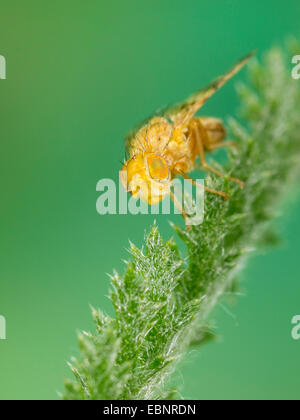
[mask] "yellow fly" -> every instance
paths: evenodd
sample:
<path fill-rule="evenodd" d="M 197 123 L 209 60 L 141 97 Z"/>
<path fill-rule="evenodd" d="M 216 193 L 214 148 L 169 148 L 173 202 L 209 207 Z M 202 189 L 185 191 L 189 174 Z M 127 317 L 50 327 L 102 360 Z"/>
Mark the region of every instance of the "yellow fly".
<path fill-rule="evenodd" d="M 182 103 L 170 107 L 151 118 L 128 136 L 127 143 L 129 158 L 122 168 L 121 173 L 121 179 L 125 189 L 136 198 L 140 198 L 151 205 L 159 203 L 168 193 L 176 204 L 176 199 L 170 188 L 171 182 L 178 174 L 193 183 L 199 185 L 186 174 L 194 169 L 197 156 L 199 156 L 202 167 L 220 176 L 226 176 L 206 163 L 205 153 L 216 149 L 220 147 L 234 145 L 231 141 L 224 141 L 226 130 L 221 120 L 211 117 L 195 117 L 196 112 L 202 107 L 207 100 L 242 68 L 255 53 L 251 52 L 237 63 L 229 72 L 217 79 L 206 88 L 198 91 Z M 229 197 L 226 193 L 198 185 L 207 191 L 219 195 L 226 199 Z M 238 179 L 232 177 L 228 178 L 243 187 L 243 182 Z M 181 208 L 184 217 L 184 212 Z"/>

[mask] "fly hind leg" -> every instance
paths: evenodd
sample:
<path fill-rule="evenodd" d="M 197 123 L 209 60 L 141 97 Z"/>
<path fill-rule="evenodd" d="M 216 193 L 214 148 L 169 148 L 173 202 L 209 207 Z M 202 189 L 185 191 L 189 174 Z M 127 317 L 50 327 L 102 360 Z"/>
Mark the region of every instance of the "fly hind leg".
<path fill-rule="evenodd" d="M 211 142 L 208 134 L 207 130 L 201 122 L 201 118 L 193 118 L 190 124 L 190 128 L 194 135 L 198 154 L 199 154 L 201 164 L 203 168 L 212 172 L 221 177 L 226 177 L 226 174 L 219 171 L 208 164 L 207 164 L 205 156 L 205 149 L 210 150 L 220 147 L 225 146 L 232 144 L 232 142 L 225 142 L 219 141 L 221 142 L 215 143 Z M 228 179 L 238 184 L 243 188 L 245 184 L 240 180 L 236 178 L 232 177 L 228 177 Z"/>

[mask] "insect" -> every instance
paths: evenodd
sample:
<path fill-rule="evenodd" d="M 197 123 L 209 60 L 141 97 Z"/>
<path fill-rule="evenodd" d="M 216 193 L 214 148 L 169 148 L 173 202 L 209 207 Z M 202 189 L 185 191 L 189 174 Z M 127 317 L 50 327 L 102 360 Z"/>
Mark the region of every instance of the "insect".
<path fill-rule="evenodd" d="M 121 180 L 125 189 L 135 197 L 147 201 L 150 205 L 159 203 L 169 193 L 176 206 L 180 206 L 170 187 L 173 179 L 178 175 L 183 177 L 193 184 L 205 189 L 209 193 L 217 194 L 225 199 L 229 197 L 225 192 L 219 191 L 198 184 L 187 174 L 194 169 L 196 158 L 199 157 L 203 169 L 210 171 L 220 176 L 227 176 L 206 163 L 206 153 L 224 146 L 235 146 L 233 142 L 224 140 L 226 136 L 226 130 L 221 120 L 213 117 L 196 117 L 195 115 L 208 99 L 241 69 L 255 53 L 252 52 L 236 63 L 230 71 L 217 79 L 206 88 L 198 91 L 182 103 L 170 107 L 150 118 L 141 126 L 133 131 L 127 138 L 127 149 L 129 153 L 129 158 L 124 164 L 121 170 Z M 233 177 L 228 177 L 229 180 L 244 186 L 242 181 Z M 185 220 L 186 216 L 184 210 L 180 208 Z"/>

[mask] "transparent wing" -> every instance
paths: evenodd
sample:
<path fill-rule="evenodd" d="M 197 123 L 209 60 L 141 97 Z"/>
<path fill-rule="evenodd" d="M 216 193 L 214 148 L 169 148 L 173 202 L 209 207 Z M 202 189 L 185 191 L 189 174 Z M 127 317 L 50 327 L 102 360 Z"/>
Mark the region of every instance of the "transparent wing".
<path fill-rule="evenodd" d="M 126 149 L 129 150 L 132 139 L 136 136 L 137 132 L 153 118 L 158 116 L 170 118 L 174 122 L 174 126 L 179 125 L 186 124 L 211 96 L 236 74 L 240 71 L 249 60 L 256 52 L 254 50 L 236 63 L 231 70 L 230 70 L 224 75 L 218 78 L 205 88 L 199 90 L 188 98 L 188 99 L 181 103 L 165 107 L 158 110 L 142 122 L 128 133 L 125 143 L 126 145 Z"/>
<path fill-rule="evenodd" d="M 249 60 L 256 52 L 254 51 L 247 55 L 239 61 L 224 75 L 218 78 L 205 88 L 199 90 L 183 102 L 170 107 L 164 111 L 164 116 L 169 117 L 173 121 L 175 125 L 179 125 L 186 124 L 211 96 L 236 74 L 240 71 Z"/>

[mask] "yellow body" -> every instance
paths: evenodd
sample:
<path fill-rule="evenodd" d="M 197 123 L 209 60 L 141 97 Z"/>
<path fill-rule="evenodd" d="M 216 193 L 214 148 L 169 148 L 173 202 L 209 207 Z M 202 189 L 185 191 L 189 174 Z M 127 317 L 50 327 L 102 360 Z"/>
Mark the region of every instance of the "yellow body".
<path fill-rule="evenodd" d="M 121 169 L 121 180 L 126 190 L 132 193 L 134 197 L 142 199 L 150 204 L 158 204 L 169 192 L 172 196 L 170 189 L 172 179 L 177 175 L 181 175 L 193 183 L 196 183 L 186 174 L 194 169 L 196 156 L 199 156 L 202 167 L 220 176 L 226 176 L 207 164 L 205 158 L 205 152 L 210 151 L 223 146 L 232 145 L 232 142 L 223 142 L 226 132 L 222 122 L 216 118 L 200 117 L 194 116 L 207 100 L 235 74 L 244 66 L 254 53 L 250 53 L 236 64 L 230 71 L 215 81 L 205 89 L 200 90 L 182 103 L 169 108 L 158 116 L 151 119 L 130 138 L 129 149 L 130 157 Z M 207 191 L 228 198 L 226 193 L 203 187 Z M 242 181 L 232 177 L 227 178 L 243 186 Z"/>
<path fill-rule="evenodd" d="M 157 204 L 170 190 L 170 183 L 176 175 L 192 171 L 194 168 L 196 158 L 199 153 L 194 125 L 197 129 L 198 122 L 205 129 L 207 136 L 201 140 L 206 150 L 210 150 L 211 146 L 222 141 L 226 134 L 223 124 L 220 120 L 213 118 L 193 118 L 189 124 L 177 127 L 165 118 L 159 117 L 155 117 L 148 124 L 141 128 L 132 140 L 129 151 L 130 155 L 130 159 L 125 163 L 122 169 L 123 176 L 121 177 L 124 187 L 133 194 L 136 198 L 139 197 L 150 204 Z M 153 165 L 161 167 L 156 170 L 156 176 L 153 176 Z"/>

